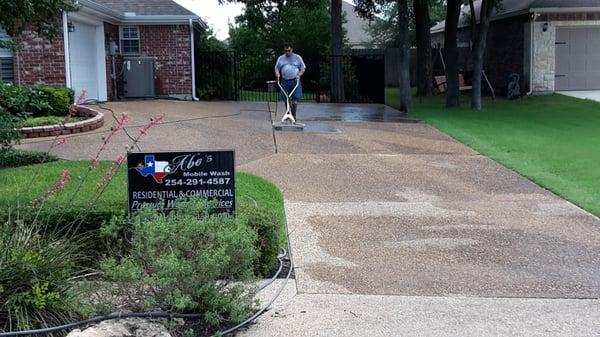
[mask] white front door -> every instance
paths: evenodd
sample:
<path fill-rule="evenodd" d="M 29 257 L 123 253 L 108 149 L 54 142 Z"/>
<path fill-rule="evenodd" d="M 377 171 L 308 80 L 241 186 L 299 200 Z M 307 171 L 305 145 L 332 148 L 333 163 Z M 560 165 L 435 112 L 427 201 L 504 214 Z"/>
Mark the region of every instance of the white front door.
<path fill-rule="evenodd" d="M 74 31 L 69 33 L 71 81 L 72 88 L 75 92 L 76 98 L 80 96 L 84 89 L 87 93 L 84 100 L 99 100 L 99 89 L 98 66 L 99 62 L 98 58 L 96 26 L 91 25 L 76 21 L 73 21 Z"/>

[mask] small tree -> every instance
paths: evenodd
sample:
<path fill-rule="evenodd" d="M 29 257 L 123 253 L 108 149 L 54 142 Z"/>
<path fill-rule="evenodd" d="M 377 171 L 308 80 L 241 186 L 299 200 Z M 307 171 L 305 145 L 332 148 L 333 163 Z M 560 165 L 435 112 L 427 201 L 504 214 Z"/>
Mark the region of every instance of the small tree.
<path fill-rule="evenodd" d="M 471 107 L 476 110 L 481 110 L 482 104 L 481 94 L 482 90 L 482 81 L 484 57 L 486 46 L 487 36 L 489 29 L 491 17 L 494 8 L 500 5 L 502 0 L 482 0 L 480 11 L 480 22 L 478 27 L 476 24 L 476 16 L 473 1 L 469 0 L 471 9 L 471 16 L 472 38 L 474 42 L 473 49 L 473 85 Z"/>
<path fill-rule="evenodd" d="M 417 95 L 422 96 L 432 96 L 432 60 L 431 37 L 430 31 L 431 25 L 428 0 L 413 0 L 413 10 L 415 18 L 416 41 L 417 49 Z"/>
<path fill-rule="evenodd" d="M 344 78 L 342 61 L 343 59 L 343 40 L 342 17 L 342 0 L 331 0 L 331 49 L 331 98 L 332 102 L 337 103 L 343 102 L 345 100 L 344 85 Z"/>
<path fill-rule="evenodd" d="M 61 20 L 60 13 L 66 11 L 75 11 L 79 8 L 70 0 L 0 0 L 0 26 L 6 31 L 9 36 L 17 36 L 25 30 L 29 28 L 34 29 L 40 35 L 51 39 L 57 36 L 60 31 L 61 25 Z M 11 41 L 0 41 L 0 48 L 17 48 L 16 44 Z"/>

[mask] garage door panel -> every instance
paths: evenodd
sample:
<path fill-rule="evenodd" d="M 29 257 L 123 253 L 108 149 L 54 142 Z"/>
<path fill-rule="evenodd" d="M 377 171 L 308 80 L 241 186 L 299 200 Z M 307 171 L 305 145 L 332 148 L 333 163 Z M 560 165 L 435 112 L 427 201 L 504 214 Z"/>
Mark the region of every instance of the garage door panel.
<path fill-rule="evenodd" d="M 555 90 L 589 90 L 600 89 L 600 28 L 558 28 L 556 32 L 556 43 L 555 47 L 556 57 L 556 70 Z"/>
<path fill-rule="evenodd" d="M 576 73 L 570 73 L 568 79 L 568 86 L 571 88 L 582 88 L 586 87 L 588 82 L 587 75 L 586 73 L 582 73 L 578 72 Z"/>

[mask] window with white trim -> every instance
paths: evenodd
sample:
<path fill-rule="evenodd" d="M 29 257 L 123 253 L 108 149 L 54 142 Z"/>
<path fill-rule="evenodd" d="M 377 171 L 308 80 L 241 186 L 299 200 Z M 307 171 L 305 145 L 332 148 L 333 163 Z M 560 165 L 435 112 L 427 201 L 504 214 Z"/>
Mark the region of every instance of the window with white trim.
<path fill-rule="evenodd" d="M 0 48 L 0 82 L 7 82 L 14 83 L 14 73 L 13 54 L 12 50 L 8 49 L 4 49 Z M 0 40 L 6 41 L 10 41 L 11 39 L 1 27 L 0 29 Z"/>
<path fill-rule="evenodd" d="M 140 54 L 140 35 L 138 26 L 120 26 L 120 46 L 121 54 Z"/>

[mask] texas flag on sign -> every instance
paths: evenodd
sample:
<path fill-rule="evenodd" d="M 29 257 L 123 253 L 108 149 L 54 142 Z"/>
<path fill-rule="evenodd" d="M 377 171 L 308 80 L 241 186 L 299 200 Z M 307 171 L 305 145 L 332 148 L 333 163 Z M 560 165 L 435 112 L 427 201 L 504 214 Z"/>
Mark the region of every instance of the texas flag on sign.
<path fill-rule="evenodd" d="M 145 163 L 143 164 L 140 163 L 136 169 L 140 174 L 144 177 L 152 176 L 157 183 L 162 184 L 163 178 L 172 172 L 168 162 L 164 161 L 155 161 L 154 155 L 147 155 L 144 157 Z"/>

